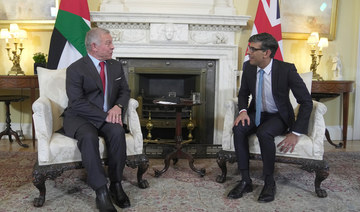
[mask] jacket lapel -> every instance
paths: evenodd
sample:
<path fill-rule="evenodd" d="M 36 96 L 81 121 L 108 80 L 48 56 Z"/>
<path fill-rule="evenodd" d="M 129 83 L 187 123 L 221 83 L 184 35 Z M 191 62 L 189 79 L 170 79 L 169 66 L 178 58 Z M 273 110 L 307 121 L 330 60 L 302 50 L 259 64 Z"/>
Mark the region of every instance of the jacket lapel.
<path fill-rule="evenodd" d="M 88 72 L 90 75 L 94 80 L 98 88 L 104 92 L 103 89 L 102 82 L 99 74 L 97 70 L 97 69 L 92 61 L 89 56 L 86 56 L 84 59 L 84 63 L 86 64 Z"/>

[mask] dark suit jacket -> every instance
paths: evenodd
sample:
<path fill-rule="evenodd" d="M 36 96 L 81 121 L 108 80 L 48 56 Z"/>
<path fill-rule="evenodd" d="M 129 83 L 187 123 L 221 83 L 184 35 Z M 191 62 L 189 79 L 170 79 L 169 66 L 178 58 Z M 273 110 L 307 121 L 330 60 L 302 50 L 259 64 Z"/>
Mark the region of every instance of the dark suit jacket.
<path fill-rule="evenodd" d="M 281 118 L 288 127 L 290 131 L 294 131 L 300 133 L 307 134 L 309 118 L 312 110 L 312 99 L 302 79 L 297 72 L 295 65 L 274 59 L 272 66 L 272 91 L 274 100 Z M 256 83 L 257 75 L 257 67 L 252 65 L 247 61 L 244 65 L 244 69 L 241 82 L 241 86 L 238 97 L 238 105 L 239 109 L 247 109 L 248 113 L 255 112 Z M 297 101 L 300 105 L 299 112 L 296 121 L 295 120 L 294 111 L 289 98 L 289 89 L 291 89 Z M 248 106 L 248 102 L 250 93 L 253 98 Z"/>
<path fill-rule="evenodd" d="M 64 131 L 67 136 L 73 137 L 77 129 L 83 124 L 89 122 L 93 124 L 98 129 L 104 124 L 107 116 L 107 113 L 103 111 L 104 98 L 103 95 L 103 88 L 100 76 L 97 70 L 89 56 L 85 56 L 72 64 L 67 68 L 66 74 L 66 90 L 69 101 L 68 106 L 63 113 L 64 117 Z M 111 59 L 106 61 L 107 75 L 108 80 L 107 84 L 108 94 L 108 109 L 112 108 L 114 105 L 119 104 L 126 108 L 130 97 L 130 92 L 124 73 L 121 63 L 115 60 Z"/>

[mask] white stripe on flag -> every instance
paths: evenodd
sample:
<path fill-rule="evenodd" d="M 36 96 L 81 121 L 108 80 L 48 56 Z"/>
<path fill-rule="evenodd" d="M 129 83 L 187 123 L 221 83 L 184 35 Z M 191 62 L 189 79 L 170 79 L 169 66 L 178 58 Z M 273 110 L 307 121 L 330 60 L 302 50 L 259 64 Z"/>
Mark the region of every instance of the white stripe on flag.
<path fill-rule="evenodd" d="M 67 41 L 65 45 L 59 61 L 57 69 L 61 69 L 66 68 L 74 62 L 82 57 L 82 56 L 77 50 L 74 46 Z"/>

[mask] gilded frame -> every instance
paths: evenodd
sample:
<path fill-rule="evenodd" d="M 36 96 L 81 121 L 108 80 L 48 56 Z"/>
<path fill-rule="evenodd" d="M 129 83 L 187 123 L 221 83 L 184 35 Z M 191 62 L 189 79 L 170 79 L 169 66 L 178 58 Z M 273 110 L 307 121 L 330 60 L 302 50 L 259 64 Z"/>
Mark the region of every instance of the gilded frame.
<path fill-rule="evenodd" d="M 319 0 L 280 0 L 280 8 L 282 29 L 282 33 L 283 39 L 307 39 L 310 33 L 314 31 L 318 31 L 321 37 L 326 37 L 330 40 L 334 40 L 336 33 L 336 26 L 337 12 L 338 0 L 325 0 L 327 1 Z M 323 15 L 315 12 L 311 13 L 311 11 L 316 11 L 324 1 L 327 5 L 331 5 L 331 8 L 325 9 Z M 295 11 L 300 11 L 297 13 L 293 12 Z"/>
<path fill-rule="evenodd" d="M 49 14 L 45 14 L 42 16 L 37 15 L 35 18 L 33 14 L 40 14 L 31 11 L 25 14 L 16 14 L 16 19 L 13 17 L 7 18 L 6 15 L 9 14 L 13 15 L 15 13 L 12 11 L 20 11 L 22 5 L 23 7 L 25 2 L 30 5 L 36 5 L 43 9 L 43 7 L 39 5 L 45 5 L 49 8 L 55 6 L 56 10 L 58 10 L 59 4 L 59 0 L 50 0 L 52 1 L 49 5 L 49 0 L 30 0 L 22 1 L 22 0 L 17 1 L 0 0 L 0 5 L 2 12 L 0 15 L 0 28 L 8 28 L 10 24 L 14 23 L 18 24 L 20 28 L 28 30 L 51 30 L 53 29 L 56 17 L 53 17 Z M 19 1 L 22 3 L 19 5 Z"/>

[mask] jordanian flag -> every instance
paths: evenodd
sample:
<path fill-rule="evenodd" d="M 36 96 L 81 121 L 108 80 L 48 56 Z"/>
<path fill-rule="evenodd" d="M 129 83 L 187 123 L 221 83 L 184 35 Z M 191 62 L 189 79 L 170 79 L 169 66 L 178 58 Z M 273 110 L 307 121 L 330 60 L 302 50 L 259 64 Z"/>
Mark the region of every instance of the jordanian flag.
<path fill-rule="evenodd" d="M 86 33 L 90 30 L 90 15 L 87 0 L 61 0 L 54 28 L 51 39 L 48 57 L 48 63 L 47 67 L 50 69 L 59 69 L 66 68 L 72 63 L 83 56 L 87 54 L 85 46 L 85 37 Z"/>

